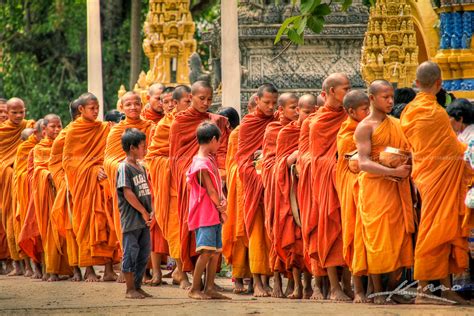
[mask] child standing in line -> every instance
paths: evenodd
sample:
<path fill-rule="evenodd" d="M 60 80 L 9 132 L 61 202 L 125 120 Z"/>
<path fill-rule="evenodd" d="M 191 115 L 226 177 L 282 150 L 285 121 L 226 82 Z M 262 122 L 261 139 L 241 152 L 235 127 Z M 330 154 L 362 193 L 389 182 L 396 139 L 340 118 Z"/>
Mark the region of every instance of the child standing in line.
<path fill-rule="evenodd" d="M 129 128 L 124 133 L 121 140 L 123 150 L 127 153 L 127 158 L 119 164 L 117 178 L 117 188 L 121 225 L 123 236 L 123 248 L 122 271 L 125 277 L 127 290 L 126 291 L 126 298 L 135 299 L 140 299 L 153 296 L 145 292 L 141 287 L 142 280 L 150 255 L 151 249 L 150 232 L 149 227 L 153 218 L 152 211 L 151 195 L 145 168 L 137 161 L 143 159 L 146 154 L 146 135 L 136 128 Z"/>
<path fill-rule="evenodd" d="M 197 138 L 199 145 L 199 152 L 193 159 L 192 163 L 187 173 L 187 182 L 190 188 L 189 200 L 189 206 L 188 227 L 190 231 L 195 231 L 196 239 L 196 251 L 200 254 L 195 266 L 193 277 L 193 284 L 188 294 L 190 298 L 197 299 L 230 299 L 215 290 L 214 282 L 220 253 L 222 250 L 222 224 L 225 219 L 226 201 L 222 192 L 222 184 L 217 165 L 214 157 L 219 147 L 219 139 L 221 135 L 219 128 L 214 124 L 210 122 L 204 122 L 197 128 Z M 203 291 L 201 281 L 202 275 L 207 268 L 205 284 Z"/>

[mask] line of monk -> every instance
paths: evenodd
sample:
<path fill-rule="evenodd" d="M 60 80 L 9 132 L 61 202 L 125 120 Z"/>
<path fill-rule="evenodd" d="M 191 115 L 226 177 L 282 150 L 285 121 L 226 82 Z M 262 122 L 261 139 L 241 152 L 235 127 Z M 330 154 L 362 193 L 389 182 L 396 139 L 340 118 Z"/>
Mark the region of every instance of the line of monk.
<path fill-rule="evenodd" d="M 122 237 L 116 185 L 118 165 L 126 156 L 120 145 L 122 134 L 130 127 L 145 133 L 148 150 L 144 162 L 150 176 L 154 213 L 150 228 L 151 238 L 150 275 L 143 281 L 154 287 L 165 283 L 160 266 L 173 258 L 172 283 L 189 291 L 188 273 L 192 272 L 198 256 L 194 233 L 188 229 L 189 195 L 186 173 L 199 148 L 195 134 L 201 122 L 210 121 L 220 129 L 220 145 L 215 157 L 227 196 L 227 214 L 222 233 L 222 260 L 231 267 L 235 294 L 251 293 L 257 297 L 346 301 L 358 303 L 467 303 L 453 288 L 452 275 L 464 272 L 469 266 L 467 234 L 474 221 L 463 201 L 473 178 L 472 169 L 463 159 L 466 146 L 458 140 L 446 112 L 435 100 L 442 83 L 439 65 L 427 61 L 418 67 L 416 78 L 419 94 L 404 108 L 400 120 L 390 115 L 394 104 L 394 86 L 383 79 L 370 83 L 367 92 L 352 89 L 348 76 L 342 73 L 330 74 L 323 82 L 320 96 L 280 93 L 273 84 L 262 84 L 251 98 L 241 123 L 237 112 L 229 107 L 212 114 L 213 89 L 207 81 L 197 81 L 191 86 L 166 87 L 160 84 L 149 86 L 146 106 L 135 92 L 126 92 L 118 103 L 122 118 L 116 125 L 98 120 L 99 104 L 94 94 L 86 93 L 70 103 L 71 122 L 63 130 L 60 116 L 49 114 L 36 122 L 25 120 L 26 106 L 20 98 L 0 99 L 0 256 L 2 272 L 54 281 L 68 277 L 75 281 L 124 281 L 114 270 L 121 260 Z M 397 291 L 402 282 L 417 281 L 413 294 Z M 104 265 L 104 276 L 99 276 L 94 267 Z M 441 289 L 441 296 L 435 294 L 433 289 Z"/>

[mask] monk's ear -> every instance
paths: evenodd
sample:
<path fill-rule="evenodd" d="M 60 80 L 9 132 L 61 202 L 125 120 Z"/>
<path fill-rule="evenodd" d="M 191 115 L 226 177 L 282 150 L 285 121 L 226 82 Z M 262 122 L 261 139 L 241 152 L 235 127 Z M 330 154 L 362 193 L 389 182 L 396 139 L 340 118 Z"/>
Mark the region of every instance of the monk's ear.
<path fill-rule="evenodd" d="M 85 107 L 83 105 L 79 105 L 78 110 L 80 114 L 81 112 L 81 115 L 84 111 Z"/>
<path fill-rule="evenodd" d="M 371 95 L 370 93 L 369 98 L 370 103 L 373 103 L 375 99 L 375 97 L 372 93 Z"/>

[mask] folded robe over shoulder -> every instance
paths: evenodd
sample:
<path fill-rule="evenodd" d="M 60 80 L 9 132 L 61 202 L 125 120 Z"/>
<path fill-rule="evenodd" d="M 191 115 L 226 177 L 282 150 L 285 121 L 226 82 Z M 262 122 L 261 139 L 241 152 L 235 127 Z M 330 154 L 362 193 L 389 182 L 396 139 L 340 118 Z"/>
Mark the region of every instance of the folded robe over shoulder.
<path fill-rule="evenodd" d="M 193 267 L 191 257 L 196 257 L 194 232 L 189 231 L 187 223 L 187 219 L 189 211 L 188 190 L 186 180 L 186 174 L 191 164 L 193 157 L 197 154 L 199 147 L 196 136 L 196 130 L 200 123 L 204 121 L 209 120 L 215 123 L 221 131 L 220 146 L 217 153 L 217 164 L 220 170 L 225 168 L 225 161 L 228 142 L 228 137 L 230 133 L 228 119 L 222 116 L 210 113 L 202 113 L 190 107 L 184 111 L 178 113 L 171 126 L 170 135 L 170 164 L 172 184 L 177 191 L 178 209 L 180 224 L 181 246 L 181 259 L 183 263 L 183 271 L 191 271 Z"/>
<path fill-rule="evenodd" d="M 48 165 L 50 157 L 53 140 L 48 138 L 44 138 L 33 148 L 34 160 L 34 171 L 32 180 L 33 188 L 33 199 L 37 222 L 43 245 L 45 254 L 44 259 L 46 273 L 62 275 L 72 275 L 72 270 L 68 263 L 67 250 L 66 243 L 64 238 L 59 239 L 59 233 L 51 226 L 50 214 L 55 198 L 54 185 L 52 181 L 51 174 L 48 169 Z"/>
<path fill-rule="evenodd" d="M 17 125 L 8 120 L 0 125 L 0 200 L 1 218 L 3 226 L 7 238 L 8 249 L 5 249 L 5 245 L 0 244 L 0 257 L 5 257 L 7 250 L 12 259 L 16 261 L 21 259 L 17 246 L 17 242 L 15 238 L 14 223 L 15 214 L 13 212 L 12 188 L 13 178 L 13 166 L 18 147 L 21 143 L 21 132 L 26 128 L 33 127 L 34 121 L 23 120 L 20 124 Z M 0 234 L 0 241 L 4 240 Z"/>
<path fill-rule="evenodd" d="M 414 276 L 415 280 L 436 280 L 445 278 L 451 273 L 461 273 L 468 267 L 468 246 L 466 237 L 468 232 L 467 227 L 473 224 L 470 214 L 464 203 L 467 187 L 472 176 L 472 171 L 463 159 L 463 154 L 466 147 L 458 141 L 446 112 L 436 101 L 435 96 L 420 91 L 412 102 L 408 104 L 402 113 L 401 120 L 401 127 L 411 148 L 413 156 L 413 163 L 412 176 L 421 196 L 422 203 L 421 216 L 415 250 Z"/>
<path fill-rule="evenodd" d="M 409 178 L 396 182 L 379 175 L 372 174 L 365 172 L 360 172 L 359 177 L 360 188 L 359 193 L 359 211 L 361 219 L 362 234 L 366 250 L 367 266 L 367 274 L 379 274 L 388 273 L 404 267 L 409 267 L 413 265 L 413 247 L 411 234 L 415 232 L 414 221 L 414 213 Z M 398 119 L 389 116 L 377 127 L 372 136 L 372 145 L 371 158 L 377 162 L 379 155 L 387 146 L 407 151 L 408 147 L 400 126 Z M 362 274 L 357 269 L 354 274 Z"/>
<path fill-rule="evenodd" d="M 306 234 L 309 235 L 309 255 L 314 256 L 316 252 L 319 257 L 323 268 L 346 265 L 342 253 L 342 240 L 340 206 L 335 185 L 336 179 L 337 139 L 337 135 L 342 124 L 347 117 L 346 111 L 342 108 L 334 109 L 325 104 L 319 111 L 317 116 L 313 118 L 310 127 L 310 146 L 313 198 L 312 209 L 313 215 L 309 218 L 309 222 L 306 226 L 307 230 Z"/>
<path fill-rule="evenodd" d="M 63 165 L 73 200 L 73 227 L 79 247 L 79 266 L 84 267 L 95 265 L 102 265 L 116 259 L 117 241 L 113 218 L 113 209 L 110 190 L 107 180 L 99 182 L 98 177 L 99 171 L 103 164 L 104 154 L 107 136 L 109 132 L 109 124 L 98 121 L 88 122 L 81 117 L 71 123 L 66 133 L 63 156 Z"/>
<path fill-rule="evenodd" d="M 303 250 L 303 244 L 301 232 L 301 228 L 296 223 L 293 214 L 290 199 L 291 189 L 295 194 L 297 191 L 297 184 L 296 180 L 292 175 L 290 169 L 287 164 L 287 160 L 290 155 L 298 149 L 300 130 L 301 125 L 299 121 L 294 121 L 282 128 L 278 135 L 276 151 L 275 174 L 275 215 L 273 229 L 273 238 L 275 247 L 279 257 L 285 264 L 286 269 L 289 270 L 295 267 L 300 269 L 304 269 Z"/>
<path fill-rule="evenodd" d="M 244 215 L 244 199 L 243 186 L 238 173 L 238 167 L 235 155 L 238 149 L 238 140 L 240 125 L 230 133 L 226 162 L 226 175 L 227 197 L 227 220 L 223 226 L 223 254 L 228 264 L 232 265 L 232 277 L 239 278 L 250 277 L 250 270 L 248 256 L 248 238 L 245 230 Z"/>

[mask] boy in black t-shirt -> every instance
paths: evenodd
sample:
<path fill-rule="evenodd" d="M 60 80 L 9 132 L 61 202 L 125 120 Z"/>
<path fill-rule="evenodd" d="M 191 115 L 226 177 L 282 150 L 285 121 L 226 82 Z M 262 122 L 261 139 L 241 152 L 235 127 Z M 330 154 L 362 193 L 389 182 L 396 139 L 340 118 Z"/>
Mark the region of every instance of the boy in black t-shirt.
<path fill-rule="evenodd" d="M 127 288 L 126 293 L 126 298 L 139 299 L 152 296 L 141 289 L 142 279 L 150 256 L 151 248 L 150 234 L 149 227 L 153 216 L 152 211 L 151 195 L 146 172 L 143 166 L 136 161 L 141 160 L 146 154 L 146 135 L 134 127 L 125 131 L 121 141 L 123 150 L 127 153 L 127 158 L 119 164 L 117 178 L 117 188 L 121 225 L 123 236 L 123 248 L 122 271 L 124 274 Z"/>

